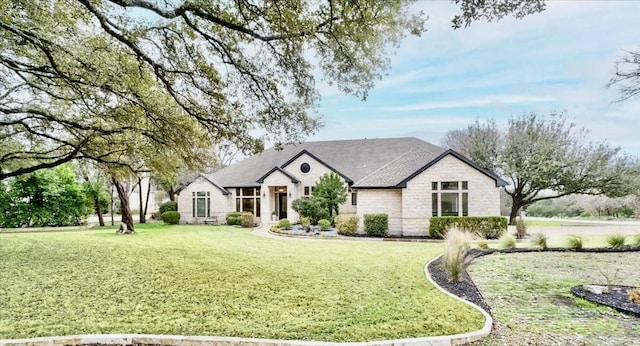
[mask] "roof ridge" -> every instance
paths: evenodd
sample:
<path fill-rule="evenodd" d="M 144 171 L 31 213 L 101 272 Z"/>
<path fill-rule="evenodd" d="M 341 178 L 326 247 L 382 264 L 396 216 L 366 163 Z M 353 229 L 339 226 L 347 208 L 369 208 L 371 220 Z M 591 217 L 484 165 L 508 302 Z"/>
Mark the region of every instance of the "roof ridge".
<path fill-rule="evenodd" d="M 357 182 L 354 184 L 356 185 L 359 183 L 376 174 L 380 171 L 386 168 L 395 162 L 399 160 L 415 150 L 421 149 L 423 149 L 417 146 L 415 146 L 410 149 L 404 153 L 400 155 L 394 159 L 383 165 L 369 174 L 362 178 Z"/>

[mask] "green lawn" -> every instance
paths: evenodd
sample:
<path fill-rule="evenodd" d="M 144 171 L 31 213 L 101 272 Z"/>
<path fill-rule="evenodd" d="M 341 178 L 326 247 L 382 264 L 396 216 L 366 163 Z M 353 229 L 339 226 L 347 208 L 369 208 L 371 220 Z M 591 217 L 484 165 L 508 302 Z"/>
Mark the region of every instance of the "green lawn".
<path fill-rule="evenodd" d="M 115 235 L 112 229 L 66 232 L 11 234 L 0 234 L 0 339 L 58 335 L 101 333 L 135 333 L 232 336 L 335 341 L 358 341 L 439 335 L 464 332 L 481 328 L 484 321 L 480 313 L 440 293 L 426 281 L 423 271 L 425 263 L 442 251 L 442 244 L 387 242 L 274 239 L 254 236 L 246 229 L 225 227 L 148 225 L 138 227 L 136 236 Z"/>

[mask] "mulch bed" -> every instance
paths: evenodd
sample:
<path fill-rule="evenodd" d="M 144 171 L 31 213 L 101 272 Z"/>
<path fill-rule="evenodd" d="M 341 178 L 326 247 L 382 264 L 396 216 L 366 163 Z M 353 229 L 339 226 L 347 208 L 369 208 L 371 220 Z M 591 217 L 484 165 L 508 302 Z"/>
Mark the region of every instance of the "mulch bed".
<path fill-rule="evenodd" d="M 634 316 L 640 317 L 640 303 L 631 302 L 627 293 L 628 290 L 636 288 L 637 287 L 615 285 L 609 286 L 611 290 L 607 293 L 597 294 L 584 290 L 582 285 L 571 287 L 571 292 L 575 295 L 589 301 L 611 307 L 620 312 Z"/>

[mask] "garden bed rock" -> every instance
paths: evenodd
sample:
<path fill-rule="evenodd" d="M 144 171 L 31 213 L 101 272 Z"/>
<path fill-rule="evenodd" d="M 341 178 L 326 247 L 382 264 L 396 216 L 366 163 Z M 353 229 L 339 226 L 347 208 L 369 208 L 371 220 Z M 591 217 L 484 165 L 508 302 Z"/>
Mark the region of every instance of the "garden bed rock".
<path fill-rule="evenodd" d="M 582 284 L 571 288 L 572 294 L 579 297 L 595 303 L 608 306 L 622 313 L 632 315 L 640 318 L 640 303 L 632 302 L 629 298 L 627 291 L 637 287 L 614 285 L 606 286 L 609 292 L 604 292 L 600 294 L 595 293 L 586 288 Z"/>

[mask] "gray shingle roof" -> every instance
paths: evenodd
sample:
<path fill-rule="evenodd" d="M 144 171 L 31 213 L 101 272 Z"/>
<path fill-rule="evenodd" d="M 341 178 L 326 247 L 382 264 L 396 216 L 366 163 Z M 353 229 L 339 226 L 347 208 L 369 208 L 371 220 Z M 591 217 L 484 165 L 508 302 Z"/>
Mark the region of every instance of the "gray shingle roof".
<path fill-rule="evenodd" d="M 286 146 L 280 151 L 270 148 L 257 155 L 252 156 L 237 163 L 208 175 L 213 180 L 226 188 L 239 187 L 259 186 L 257 180 L 275 167 L 281 167 L 293 157 L 304 150 L 315 156 L 340 173 L 354 182 L 354 186 L 381 187 L 387 187 L 397 184 L 446 150 L 416 138 L 382 138 L 378 139 L 344 140 L 309 142 Z"/>

